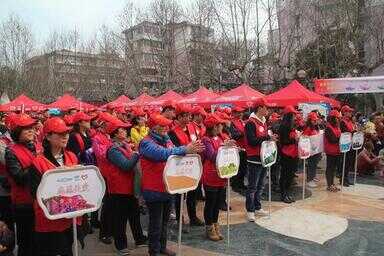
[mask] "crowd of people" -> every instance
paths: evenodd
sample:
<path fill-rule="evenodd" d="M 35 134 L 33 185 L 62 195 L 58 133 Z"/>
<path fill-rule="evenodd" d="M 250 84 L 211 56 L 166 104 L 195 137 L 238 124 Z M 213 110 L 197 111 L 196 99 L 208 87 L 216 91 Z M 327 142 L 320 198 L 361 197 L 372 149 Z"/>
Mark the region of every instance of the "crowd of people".
<path fill-rule="evenodd" d="M 299 166 L 298 141 L 301 135 L 312 136 L 324 131 L 324 148 L 326 156 L 326 183 L 328 192 L 336 192 L 340 190 L 334 180 L 336 175 L 341 180 L 342 156 L 339 149 L 339 140 L 341 133 L 362 130 L 367 134 L 364 149 L 359 153 L 358 164 L 360 175 L 371 174 L 382 166 L 379 153 L 383 146 L 384 132 L 383 117 L 375 113 L 367 123 L 348 106 L 330 110 L 327 120 L 317 111 L 311 111 L 304 120 L 301 112 L 291 106 L 276 110 L 269 109 L 263 100 L 258 100 L 251 109 L 219 107 L 212 111 L 198 106 L 178 105 L 168 102 L 159 109 L 147 109 L 139 107 L 126 108 L 110 105 L 103 111 L 84 112 L 74 108 L 65 112 L 55 109 L 39 113 L 10 113 L 3 115 L 0 142 L 0 255 L 12 255 L 16 241 L 12 232 L 17 232 L 18 256 L 35 256 L 72 255 L 72 221 L 67 219 L 48 220 L 36 200 L 36 192 L 44 173 L 57 167 L 82 165 L 97 165 L 106 182 L 107 190 L 100 210 L 78 219 L 79 240 L 83 247 L 85 235 L 98 228 L 100 241 L 106 244 L 113 243 L 118 255 L 129 255 L 126 227 L 128 221 L 136 247 L 148 246 L 149 255 L 175 255 L 167 246 L 167 233 L 171 216 L 179 220 L 181 195 L 173 196 L 167 192 L 163 179 L 164 167 L 169 156 L 196 153 L 202 156 L 203 172 L 199 188 L 186 194 L 186 200 L 189 226 L 205 227 L 205 238 L 214 241 L 224 240 L 218 222 L 220 210 L 226 210 L 227 180 L 220 178 L 216 169 L 216 158 L 220 145 L 240 147 L 240 166 L 238 174 L 230 180 L 233 190 L 245 194 L 245 209 L 249 221 L 254 223 L 256 215 L 265 215 L 261 200 L 268 170 L 261 165 L 260 152 L 261 145 L 264 141 L 275 140 L 279 148 L 278 161 L 271 169 L 272 188 L 281 195 L 281 201 L 288 204 L 296 202 L 292 189 Z M 307 184 L 310 189 L 318 186 L 317 168 L 322 157 L 321 152 L 308 158 Z M 354 152 L 348 152 L 343 186 L 353 185 L 348 175 L 354 171 Z M 140 214 L 149 214 L 148 236 L 144 235 Z M 196 210 L 199 200 L 204 200 L 204 220 L 199 219 Z"/>

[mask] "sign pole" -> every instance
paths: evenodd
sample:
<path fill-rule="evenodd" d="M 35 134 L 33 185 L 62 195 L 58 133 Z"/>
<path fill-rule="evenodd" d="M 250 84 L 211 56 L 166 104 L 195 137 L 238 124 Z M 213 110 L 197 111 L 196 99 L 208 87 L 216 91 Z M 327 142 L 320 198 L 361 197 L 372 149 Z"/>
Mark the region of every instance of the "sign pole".
<path fill-rule="evenodd" d="M 303 186 L 302 197 L 303 201 L 305 198 L 305 194 L 306 178 L 306 159 L 303 159 Z"/>
<path fill-rule="evenodd" d="M 230 178 L 228 178 L 227 181 L 227 246 L 230 247 Z"/>
<path fill-rule="evenodd" d="M 269 195 L 268 193 L 269 207 L 269 219 L 271 216 L 271 167 L 268 167 L 268 180 L 269 186 L 268 191 Z"/>
<path fill-rule="evenodd" d="M 180 210 L 179 223 L 178 244 L 178 251 L 177 255 L 179 256 L 183 255 L 181 253 L 181 243 L 182 231 L 182 227 L 183 211 L 184 194 L 184 193 L 181 194 L 180 205 Z"/>
<path fill-rule="evenodd" d="M 73 225 L 73 242 L 74 250 L 73 248 L 74 254 L 74 256 L 78 256 L 79 255 L 78 252 L 78 248 L 77 231 L 77 224 L 76 217 L 74 217 L 73 219 L 72 217 Z"/>
<path fill-rule="evenodd" d="M 358 150 L 355 150 L 355 165 L 354 180 L 354 185 L 356 185 L 357 173 L 357 162 L 358 154 Z M 355 189 L 355 186 L 354 187 Z"/>
<path fill-rule="evenodd" d="M 342 172 L 341 187 L 341 192 L 343 192 L 344 181 L 345 167 L 346 156 L 346 152 L 344 152 L 343 155 L 343 163 Z"/>

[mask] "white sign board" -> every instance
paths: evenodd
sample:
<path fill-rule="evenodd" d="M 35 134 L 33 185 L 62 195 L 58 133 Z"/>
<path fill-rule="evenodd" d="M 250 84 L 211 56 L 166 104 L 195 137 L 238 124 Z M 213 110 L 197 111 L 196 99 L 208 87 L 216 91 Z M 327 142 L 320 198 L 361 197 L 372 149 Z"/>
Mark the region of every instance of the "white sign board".
<path fill-rule="evenodd" d="M 359 150 L 363 147 L 364 141 L 364 133 L 362 132 L 356 132 L 353 134 L 352 141 L 352 149 L 355 150 Z"/>
<path fill-rule="evenodd" d="M 309 136 L 309 137 L 311 144 L 311 156 L 314 155 L 324 152 L 324 131 L 322 130 L 320 130 L 320 133 L 316 135 Z"/>
<path fill-rule="evenodd" d="M 83 215 L 83 214 L 96 211 L 100 208 L 105 191 L 105 183 L 98 168 L 94 166 L 77 166 L 70 168 L 60 168 L 51 170 L 44 173 L 37 191 L 36 197 L 39 205 L 48 219 L 53 220 L 64 218 L 72 218 Z"/>
<path fill-rule="evenodd" d="M 351 133 L 347 132 L 343 133 L 342 133 L 340 138 L 339 141 L 340 152 L 342 153 L 346 153 L 346 152 L 350 151 L 352 144 L 352 137 Z"/>
<path fill-rule="evenodd" d="M 261 162 L 263 167 L 269 167 L 276 163 L 277 157 L 277 146 L 275 141 L 266 141 L 262 142 L 260 153 Z"/>
<path fill-rule="evenodd" d="M 311 140 L 306 136 L 302 136 L 299 138 L 298 147 L 298 154 L 300 159 L 308 159 L 311 155 Z"/>
<path fill-rule="evenodd" d="M 218 174 L 220 178 L 230 178 L 236 175 L 237 175 L 239 168 L 240 164 L 240 160 L 238 148 L 236 147 L 229 147 L 223 146 L 219 148 L 218 153 L 216 159 L 216 167 L 218 171 Z"/>
<path fill-rule="evenodd" d="M 163 174 L 163 178 L 167 192 L 171 194 L 181 194 L 193 190 L 197 189 L 202 173 L 202 165 L 200 156 L 197 154 L 190 154 L 185 156 L 177 156 L 173 155 L 168 158 Z"/>

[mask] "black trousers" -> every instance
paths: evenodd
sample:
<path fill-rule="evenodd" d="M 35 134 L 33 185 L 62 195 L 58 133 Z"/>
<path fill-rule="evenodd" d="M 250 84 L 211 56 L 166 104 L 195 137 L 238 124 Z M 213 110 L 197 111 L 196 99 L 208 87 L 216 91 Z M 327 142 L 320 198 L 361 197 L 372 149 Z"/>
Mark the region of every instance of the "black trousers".
<path fill-rule="evenodd" d="M 218 187 L 204 186 L 205 191 L 206 195 L 206 199 L 204 209 L 204 216 L 205 224 L 209 226 L 213 224 L 218 222 L 219 213 L 222 199 L 225 194 L 225 187 Z"/>
<path fill-rule="evenodd" d="M 350 151 L 346 153 L 345 169 L 344 178 L 349 181 L 349 173 L 354 173 L 355 156 L 355 152 L 354 150 L 350 150 Z M 342 172 L 343 156 L 344 158 L 343 154 L 341 154 L 340 158 L 341 164 L 340 162 L 340 167 L 338 171 L 339 176 L 341 177 L 342 176 Z M 340 177 L 340 181 L 341 183 L 341 179 Z"/>
<path fill-rule="evenodd" d="M 111 202 L 113 211 L 112 210 L 113 220 L 113 236 L 116 249 L 120 250 L 125 249 L 128 247 L 126 231 L 127 220 L 129 222 L 133 237 L 136 243 L 142 242 L 144 239 L 144 237 L 140 220 L 140 216 L 139 205 L 137 199 L 133 195 L 129 195 L 111 194 L 110 197 Z"/>
<path fill-rule="evenodd" d="M 113 216 L 112 214 L 113 208 L 112 202 L 109 194 L 105 194 L 104 199 L 103 197 L 103 202 L 100 213 L 100 222 L 101 224 L 100 229 L 99 238 L 107 237 L 111 237 L 112 236 Z"/>
<path fill-rule="evenodd" d="M 280 186 L 281 194 L 282 196 L 286 196 L 289 192 L 291 188 L 294 178 L 296 170 L 297 172 L 298 164 L 298 158 L 293 158 L 283 155 L 281 155 L 281 159 L 280 161 L 281 165 L 280 180 Z"/>
<path fill-rule="evenodd" d="M 36 250 L 36 256 L 54 256 L 58 255 L 63 256 L 72 256 L 73 254 L 72 250 L 73 240 L 73 231 L 72 226 L 66 230 L 62 232 L 35 232 L 35 239 L 34 239 Z"/>
<path fill-rule="evenodd" d="M 171 204 L 172 200 L 165 200 L 167 201 L 146 202 L 148 210 L 149 216 L 149 226 L 148 230 L 149 246 L 149 254 L 157 254 L 161 251 L 166 249 L 167 243 L 167 233 L 170 214 Z"/>
<path fill-rule="evenodd" d="M 197 195 L 197 190 L 195 190 L 187 192 L 186 197 L 187 210 L 190 221 L 194 221 L 197 217 L 196 213 Z M 177 194 L 175 198 L 175 207 L 176 211 L 177 221 L 179 221 L 180 213 L 180 205 L 181 195 L 179 194 Z"/>
<path fill-rule="evenodd" d="M 279 179 L 281 166 L 280 165 L 280 161 L 279 156 L 275 164 L 271 166 L 271 185 L 277 187 L 279 183 Z"/>
<path fill-rule="evenodd" d="M 21 206 L 17 205 L 13 207 L 13 214 L 16 225 L 17 230 L 18 252 L 18 256 L 30 256 L 35 255 L 34 244 L 33 246 L 34 232 L 34 212 L 31 204 L 27 206 L 25 205 Z"/>
<path fill-rule="evenodd" d="M 340 172 L 342 161 L 342 156 L 340 155 L 337 156 L 327 155 L 326 168 L 326 174 L 327 186 L 329 187 L 332 185 L 334 185 L 334 179 L 335 173 Z"/>
<path fill-rule="evenodd" d="M 244 179 L 247 173 L 247 155 L 245 151 L 239 151 L 240 160 L 240 164 L 238 174 L 232 178 L 231 179 L 231 184 L 234 188 L 239 187 L 244 187 Z"/>
<path fill-rule="evenodd" d="M 14 229 L 14 225 L 13 214 L 11 204 L 11 200 L 10 196 L 0 196 L 0 220 L 4 222 L 8 227 L 9 229 L 13 231 Z"/>

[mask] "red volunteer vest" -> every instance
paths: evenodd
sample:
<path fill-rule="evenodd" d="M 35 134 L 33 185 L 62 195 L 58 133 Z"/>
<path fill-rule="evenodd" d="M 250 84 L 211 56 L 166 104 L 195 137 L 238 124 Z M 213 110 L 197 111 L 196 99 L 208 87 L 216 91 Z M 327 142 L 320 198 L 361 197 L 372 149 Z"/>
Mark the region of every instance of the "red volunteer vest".
<path fill-rule="evenodd" d="M 315 129 L 310 128 L 312 127 L 307 126 L 303 131 L 303 135 L 307 136 L 311 136 L 319 134 L 319 131 Z"/>
<path fill-rule="evenodd" d="M 176 125 L 173 130 L 181 145 L 187 145 L 193 141 L 196 141 L 198 138 L 194 126 L 190 123 L 188 124 L 187 124 L 186 128 L 188 132 L 187 134 L 179 125 Z"/>
<path fill-rule="evenodd" d="M 340 152 L 339 143 L 332 143 L 328 140 L 327 136 L 324 136 L 324 149 L 326 154 L 329 155 L 335 156 L 340 155 Z M 334 127 L 330 124 L 328 122 L 327 126 L 334 135 L 339 139 L 341 135 L 341 131 L 339 127 Z"/>
<path fill-rule="evenodd" d="M 236 129 L 244 135 L 245 129 L 245 125 L 243 120 L 239 119 L 233 119 L 232 122 Z M 238 140 L 237 143 L 239 147 L 244 148 L 245 148 L 245 144 L 246 144 L 244 136 Z"/>
<path fill-rule="evenodd" d="M 107 150 L 111 147 L 112 143 L 110 139 L 106 134 L 101 132 L 97 132 L 97 133 L 92 139 L 92 148 L 96 158 L 97 165 L 99 168 L 102 175 L 108 184 L 108 178 L 110 171 L 110 166 L 111 166 L 106 156 Z"/>
<path fill-rule="evenodd" d="M 17 185 L 13 178 L 9 174 L 8 177 L 11 188 L 11 198 L 12 204 L 32 204 L 32 198 L 29 187 Z M 29 167 L 31 166 L 34 159 L 35 159 L 35 155 L 25 146 L 19 143 L 16 143 L 9 146 L 9 148 L 17 158 L 22 167 L 24 172 L 27 172 Z M 36 152 L 40 152 L 42 147 L 36 144 Z"/>
<path fill-rule="evenodd" d="M 348 132 L 353 133 L 355 130 L 355 126 L 354 122 L 346 118 L 344 118 L 340 121 L 343 122 L 344 126 L 346 127 L 346 131 L 344 132 Z"/>
<path fill-rule="evenodd" d="M 192 124 L 194 127 L 196 134 L 198 138 L 199 139 L 200 139 L 205 136 L 206 132 L 206 127 L 202 124 L 198 124 L 195 122 L 192 123 Z"/>
<path fill-rule="evenodd" d="M 252 122 L 255 126 L 255 136 L 258 137 L 264 137 L 268 135 L 267 125 L 266 123 L 264 124 L 262 123 L 258 120 L 254 118 L 249 118 L 248 122 Z M 246 136 L 244 137 L 245 143 L 245 148 L 248 156 L 260 156 L 260 153 L 261 145 L 256 146 L 252 146 L 248 144 Z"/>
<path fill-rule="evenodd" d="M 75 135 L 74 135 L 79 146 L 81 152 L 83 152 L 85 149 L 85 144 L 83 139 L 81 135 L 79 134 L 81 133 L 75 133 Z"/>
<path fill-rule="evenodd" d="M 112 163 L 108 161 L 109 165 L 109 172 L 107 181 L 108 187 L 108 191 L 110 194 L 114 194 L 133 195 L 133 191 L 134 173 L 132 170 L 128 171 L 124 171 Z M 129 145 L 125 145 L 118 148 L 121 153 L 127 158 L 131 158 L 132 154 L 132 150 L 130 149 Z"/>
<path fill-rule="evenodd" d="M 141 182 L 142 190 L 147 190 L 159 192 L 166 192 L 165 183 L 164 185 L 163 178 L 163 173 L 166 163 L 166 161 L 160 162 L 154 162 L 154 161 L 141 156 L 140 158 L 140 162 L 142 171 L 142 177 Z M 164 147 L 149 137 L 144 138 L 150 140 L 154 143 L 158 145 L 158 147 Z M 173 145 L 171 141 L 170 140 L 166 146 L 166 148 L 171 148 Z"/>
<path fill-rule="evenodd" d="M 298 144 L 296 143 L 292 144 L 286 145 L 282 145 L 281 150 L 282 154 L 283 154 L 286 156 L 293 158 L 297 158 L 298 156 Z M 290 139 L 294 139 L 296 136 L 296 130 L 294 129 L 292 130 L 291 130 L 289 135 Z"/>
<path fill-rule="evenodd" d="M 227 184 L 227 180 L 219 177 L 217 171 L 216 167 L 216 163 L 211 161 L 212 160 L 205 159 L 203 164 L 203 168 L 202 183 L 205 185 L 215 187 L 223 187 Z M 219 136 L 212 138 L 208 137 L 204 137 L 213 147 L 216 153 L 223 142 Z"/>
<path fill-rule="evenodd" d="M 43 211 L 38 204 L 36 199 L 33 204 L 35 215 L 35 232 L 62 232 L 70 228 L 72 224 L 72 219 L 66 219 L 50 220 L 46 218 Z M 38 155 L 33 162 L 34 167 L 39 171 L 41 175 L 50 170 L 57 168 L 55 165 L 42 155 Z M 78 164 L 77 158 L 72 152 L 64 150 L 64 156 L 65 166 L 73 166 Z"/>

